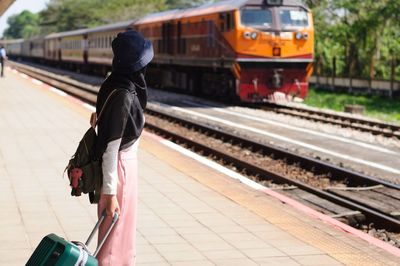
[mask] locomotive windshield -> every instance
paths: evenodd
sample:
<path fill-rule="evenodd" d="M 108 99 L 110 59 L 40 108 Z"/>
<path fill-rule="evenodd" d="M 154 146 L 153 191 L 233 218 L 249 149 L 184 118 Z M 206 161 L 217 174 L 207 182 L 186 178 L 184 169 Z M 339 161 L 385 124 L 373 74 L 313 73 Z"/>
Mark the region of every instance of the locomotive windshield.
<path fill-rule="evenodd" d="M 301 8 L 291 7 L 278 7 L 270 8 L 256 7 L 246 7 L 240 10 L 241 25 L 255 27 L 262 29 L 266 29 L 274 27 L 277 27 L 281 29 L 293 29 L 306 27 L 309 25 L 308 18 L 308 14 L 305 10 Z M 274 22 L 273 18 L 274 16 L 277 20 L 279 17 L 279 21 Z"/>
<path fill-rule="evenodd" d="M 279 9 L 279 14 L 281 26 L 284 28 L 290 28 L 307 27 L 308 25 L 308 16 L 306 11 L 298 9 L 281 9 L 280 11 Z"/>
<path fill-rule="evenodd" d="M 272 14 L 271 10 L 267 9 L 242 9 L 241 12 L 241 22 L 243 25 L 250 26 L 258 26 L 271 27 L 272 23 Z"/>

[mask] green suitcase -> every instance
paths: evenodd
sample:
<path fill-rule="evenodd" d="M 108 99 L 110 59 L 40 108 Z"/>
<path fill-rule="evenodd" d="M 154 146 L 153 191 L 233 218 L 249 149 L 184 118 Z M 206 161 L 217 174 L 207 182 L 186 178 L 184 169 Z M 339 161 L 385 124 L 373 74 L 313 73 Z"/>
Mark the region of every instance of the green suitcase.
<path fill-rule="evenodd" d="M 43 238 L 35 250 L 26 264 L 26 266 L 97 266 L 98 264 L 96 257 L 118 219 L 118 214 L 115 213 L 110 226 L 103 240 L 99 244 L 93 255 L 88 251 L 87 247 L 101 224 L 104 220 L 106 216 L 106 212 L 104 211 L 101 217 L 95 226 L 85 244 L 75 241 L 70 242 L 54 234 L 49 234 Z"/>

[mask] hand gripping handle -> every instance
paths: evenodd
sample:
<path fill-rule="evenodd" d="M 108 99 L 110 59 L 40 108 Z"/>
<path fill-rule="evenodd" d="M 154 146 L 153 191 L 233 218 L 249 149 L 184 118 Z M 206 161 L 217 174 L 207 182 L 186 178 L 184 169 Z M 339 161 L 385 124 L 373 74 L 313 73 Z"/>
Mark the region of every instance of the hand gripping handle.
<path fill-rule="evenodd" d="M 94 252 L 93 256 L 96 257 L 98 253 L 107 239 L 117 221 L 119 217 L 118 213 L 114 213 L 114 215 L 112 219 L 112 221 L 104 237 L 98 245 L 95 252 Z M 100 218 L 93 229 L 86 242 L 85 245 L 88 246 L 99 227 L 106 217 L 107 216 L 106 211 L 107 210 L 104 210 L 101 217 Z"/>

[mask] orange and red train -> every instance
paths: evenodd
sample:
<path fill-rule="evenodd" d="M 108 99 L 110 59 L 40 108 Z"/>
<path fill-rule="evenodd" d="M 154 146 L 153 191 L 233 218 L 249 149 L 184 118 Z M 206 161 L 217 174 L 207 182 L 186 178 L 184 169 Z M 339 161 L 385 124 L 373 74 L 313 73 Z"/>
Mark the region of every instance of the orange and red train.
<path fill-rule="evenodd" d="M 263 102 L 276 92 L 304 99 L 308 90 L 308 80 L 312 71 L 314 43 L 314 31 L 312 15 L 309 9 L 297 0 L 228 0 L 193 8 L 174 10 L 148 15 L 140 19 L 93 28 L 52 34 L 25 40 L 15 40 L 3 41 L 10 55 L 67 67 L 104 73 L 110 70 L 112 60 L 111 41 L 119 32 L 132 28 L 137 30 L 153 42 L 155 57 L 149 68 L 150 82 L 154 86 L 175 88 L 194 94 L 199 94 L 217 98 L 237 100 L 248 102 Z"/>

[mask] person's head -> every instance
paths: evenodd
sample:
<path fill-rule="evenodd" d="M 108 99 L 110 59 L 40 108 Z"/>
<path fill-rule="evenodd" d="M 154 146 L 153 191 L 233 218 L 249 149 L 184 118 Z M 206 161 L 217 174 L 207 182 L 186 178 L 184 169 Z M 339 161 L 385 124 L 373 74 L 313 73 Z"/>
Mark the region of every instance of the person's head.
<path fill-rule="evenodd" d="M 4 46 L 2 45 L 0 45 L 0 49 L 4 49 Z"/>
<path fill-rule="evenodd" d="M 154 55 L 152 44 L 149 40 L 145 39 L 141 34 L 133 30 L 129 30 L 118 34 L 116 38 L 112 42 L 112 48 L 114 55 L 112 66 L 114 72 L 122 74 L 131 75 L 140 71 L 144 69 L 150 62 L 153 59 Z"/>

